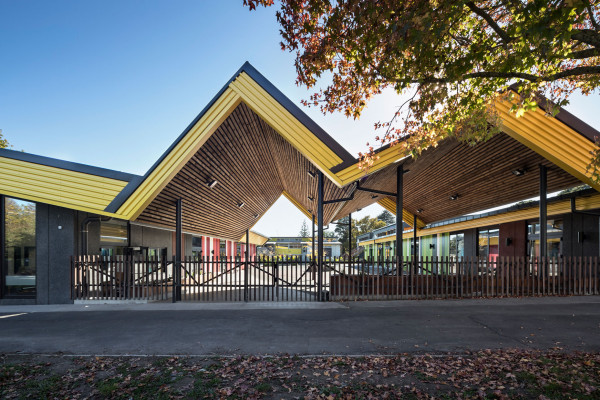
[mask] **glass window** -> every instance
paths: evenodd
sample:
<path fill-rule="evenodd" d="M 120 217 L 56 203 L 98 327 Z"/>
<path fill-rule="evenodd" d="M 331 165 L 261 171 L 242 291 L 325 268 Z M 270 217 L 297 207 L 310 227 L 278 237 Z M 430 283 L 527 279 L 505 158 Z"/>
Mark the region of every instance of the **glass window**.
<path fill-rule="evenodd" d="M 499 253 L 499 229 L 491 229 L 489 230 L 480 230 L 478 234 L 478 256 L 483 259 L 494 261 L 498 257 Z"/>
<path fill-rule="evenodd" d="M 454 261 L 460 259 L 464 258 L 464 233 L 458 233 L 454 234 L 449 234 L 449 255 L 450 259 Z"/>
<path fill-rule="evenodd" d="M 222 257 L 226 257 L 226 240 L 220 240 L 220 256 Z"/>
<path fill-rule="evenodd" d="M 4 245 L 5 250 L 3 271 L 4 279 L 4 295 L 10 297 L 35 297 L 36 291 L 36 208 L 35 203 L 5 197 L 4 226 L 5 230 Z"/>
<path fill-rule="evenodd" d="M 547 257 L 558 257 L 562 256 L 563 220 L 547 220 Z M 528 224 L 528 255 L 531 257 L 540 257 L 540 223 L 536 221 Z"/>
<path fill-rule="evenodd" d="M 100 237 L 100 242 L 103 243 L 122 245 L 126 246 L 128 241 L 127 228 L 127 222 L 115 220 L 101 222 Z"/>

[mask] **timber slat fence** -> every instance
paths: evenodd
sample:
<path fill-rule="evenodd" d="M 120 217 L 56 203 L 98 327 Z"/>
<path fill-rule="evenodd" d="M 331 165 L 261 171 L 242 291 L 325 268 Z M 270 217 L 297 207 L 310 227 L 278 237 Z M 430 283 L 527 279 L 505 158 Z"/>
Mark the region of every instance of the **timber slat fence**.
<path fill-rule="evenodd" d="M 97 256 L 80 256 L 72 258 L 72 299 L 77 300 L 143 300 L 158 301 L 172 299 L 174 291 L 181 291 L 181 301 L 287 301 L 421 299 L 494 297 L 599 295 L 600 276 L 598 257 L 579 257 L 552 259 L 516 257 L 499 257 L 492 259 L 470 258 L 428 257 L 405 260 L 400 269 L 394 260 L 379 261 L 352 259 L 324 259 L 322 273 L 312 260 L 292 257 L 256 257 L 247 262 L 238 258 L 186 258 L 181 261 L 154 258 L 142 259 L 126 256 L 105 257 Z"/>

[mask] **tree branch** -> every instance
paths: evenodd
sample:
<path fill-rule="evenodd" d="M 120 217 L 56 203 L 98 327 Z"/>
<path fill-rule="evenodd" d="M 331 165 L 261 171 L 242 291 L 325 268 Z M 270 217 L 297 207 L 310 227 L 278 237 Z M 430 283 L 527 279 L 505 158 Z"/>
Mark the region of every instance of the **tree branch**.
<path fill-rule="evenodd" d="M 485 20 L 492 29 L 503 39 L 505 43 L 509 43 L 513 40 L 493 19 L 493 18 L 482 9 L 478 7 L 471 1 L 466 3 L 467 7 L 473 12 L 478 15 Z"/>
<path fill-rule="evenodd" d="M 600 49 L 594 48 L 590 48 L 592 49 L 588 49 L 572 52 L 569 56 L 570 58 L 577 59 L 584 59 L 596 56 L 600 56 Z"/>
<path fill-rule="evenodd" d="M 587 44 L 596 48 L 600 48 L 600 33 L 597 32 L 591 29 L 582 29 L 580 30 L 574 30 L 571 38 Z"/>
<path fill-rule="evenodd" d="M 502 72 L 484 71 L 465 74 L 456 79 L 427 77 L 427 78 L 412 80 L 411 83 L 418 84 L 443 83 L 461 82 L 464 81 L 477 78 L 493 78 L 512 79 L 517 78 L 527 80 L 533 82 L 547 82 L 570 77 L 586 75 L 593 75 L 600 74 L 600 66 L 582 66 L 550 75 L 544 76 L 537 76 L 532 74 L 515 72 Z"/>
<path fill-rule="evenodd" d="M 592 25 L 596 30 L 600 30 L 600 26 L 599 25 L 595 19 L 594 15 L 593 10 L 589 2 L 588 3 L 586 7 Z"/>

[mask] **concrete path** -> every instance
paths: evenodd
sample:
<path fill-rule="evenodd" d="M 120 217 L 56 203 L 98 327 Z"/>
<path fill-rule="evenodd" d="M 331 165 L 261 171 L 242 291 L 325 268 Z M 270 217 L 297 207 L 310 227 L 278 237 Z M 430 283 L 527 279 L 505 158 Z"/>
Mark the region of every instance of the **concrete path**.
<path fill-rule="evenodd" d="M 543 349 L 559 347 L 569 350 L 600 351 L 600 297 L 565 297 L 559 298 L 423 301 L 358 302 L 346 303 L 261 303 L 235 304 L 161 303 L 108 305 L 100 304 L 49 306 L 0 306 L 0 353 L 17 353 L 93 355 L 200 355 L 273 354 L 284 353 L 305 355 L 328 354 L 388 354 L 400 352 L 442 352 L 514 347 Z"/>

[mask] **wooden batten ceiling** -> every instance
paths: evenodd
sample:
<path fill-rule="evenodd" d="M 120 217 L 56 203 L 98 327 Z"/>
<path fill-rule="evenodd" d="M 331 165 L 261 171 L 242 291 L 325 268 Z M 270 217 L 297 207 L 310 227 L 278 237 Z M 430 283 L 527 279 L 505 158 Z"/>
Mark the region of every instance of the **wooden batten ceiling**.
<path fill-rule="evenodd" d="M 404 208 L 408 211 L 427 223 L 438 221 L 534 197 L 539 194 L 539 165 L 546 165 L 548 169 L 548 193 L 577 185 L 581 183 L 578 179 L 512 138 L 505 134 L 498 134 L 486 142 L 471 146 L 452 140 L 443 141 L 437 148 L 429 149 L 415 159 L 408 159 L 403 166 L 410 171 L 404 175 Z M 362 179 L 361 186 L 396 193 L 396 165 L 391 165 Z M 382 199 L 373 197 L 370 193 L 358 192 L 353 200 L 345 204 L 335 218 L 339 219 L 358 209 L 363 208 Z M 524 168 L 527 172 L 521 176 L 515 176 L 511 171 Z M 457 194 L 458 198 L 452 201 L 450 197 Z"/>
<path fill-rule="evenodd" d="M 252 227 L 281 195 L 284 191 L 306 210 L 317 214 L 317 179 L 310 176 L 308 172 L 318 170 L 297 150 L 246 105 L 241 102 L 214 133 L 139 216 L 136 221 L 171 227 L 175 227 L 175 200 L 182 197 L 182 222 L 184 230 L 239 241 L 244 235 L 246 230 Z M 341 189 L 325 178 L 325 199 L 345 196 L 347 189 Z M 339 211 L 339 205 L 333 204 L 324 207 L 324 220 L 327 225 Z M 206 183 L 211 180 L 217 180 L 218 184 L 211 189 Z"/>

